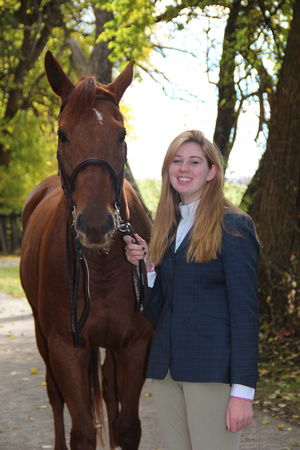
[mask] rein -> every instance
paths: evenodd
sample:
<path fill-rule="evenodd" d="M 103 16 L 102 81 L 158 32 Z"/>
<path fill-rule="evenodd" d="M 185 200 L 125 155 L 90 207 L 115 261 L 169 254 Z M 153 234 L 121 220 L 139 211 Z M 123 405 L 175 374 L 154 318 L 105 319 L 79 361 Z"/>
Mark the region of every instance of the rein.
<path fill-rule="evenodd" d="M 114 170 L 110 164 L 101 158 L 95 157 L 86 158 L 76 167 L 69 181 L 65 174 L 60 155 L 60 141 L 58 141 L 57 158 L 62 187 L 66 198 L 72 213 L 72 230 L 76 255 L 75 270 L 72 267 L 71 248 L 69 238 L 68 213 L 66 220 L 66 242 L 67 264 L 69 290 L 71 305 L 71 319 L 72 331 L 74 335 L 75 347 L 80 347 L 80 333 L 88 318 L 90 310 L 89 271 L 83 248 L 75 228 L 75 219 L 76 207 L 72 199 L 72 194 L 76 179 L 80 171 L 88 165 L 100 165 L 107 169 L 112 179 L 116 196 L 116 200 L 114 205 L 116 229 L 125 234 L 130 235 L 138 245 L 132 225 L 123 221 L 120 215 L 120 204 L 125 174 L 125 165 L 127 161 L 127 146 L 125 141 L 125 154 L 123 171 L 119 179 L 116 175 Z M 147 274 L 144 259 L 139 262 L 139 277 L 136 267 L 132 266 L 133 281 L 136 299 L 136 304 L 135 313 L 145 312 L 148 304 L 148 295 Z M 84 294 L 84 300 L 85 304 L 83 313 L 79 321 L 77 313 L 78 293 L 80 275 L 80 265 L 83 270 Z M 111 101 L 119 108 L 118 103 L 112 98 L 107 96 L 97 95 L 96 99 Z M 68 99 L 60 106 L 60 115 L 68 103 Z"/>

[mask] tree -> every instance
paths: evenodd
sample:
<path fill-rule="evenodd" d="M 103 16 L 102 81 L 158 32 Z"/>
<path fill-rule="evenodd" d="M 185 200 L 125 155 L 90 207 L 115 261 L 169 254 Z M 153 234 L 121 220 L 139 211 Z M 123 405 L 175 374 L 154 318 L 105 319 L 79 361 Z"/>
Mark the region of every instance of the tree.
<path fill-rule="evenodd" d="M 300 81 L 299 77 L 300 65 L 299 47 L 300 43 L 300 3 L 295 1 L 293 11 L 293 17 L 283 60 L 275 93 L 272 97 L 268 139 L 267 146 L 258 170 L 248 191 L 245 195 L 245 202 L 250 199 L 249 210 L 257 225 L 259 235 L 263 244 L 259 275 L 262 292 L 261 299 L 263 318 L 271 319 L 272 330 L 277 332 L 281 330 L 296 331 L 299 337 L 300 289 L 300 178 L 300 153 L 299 134 L 300 112 Z"/>

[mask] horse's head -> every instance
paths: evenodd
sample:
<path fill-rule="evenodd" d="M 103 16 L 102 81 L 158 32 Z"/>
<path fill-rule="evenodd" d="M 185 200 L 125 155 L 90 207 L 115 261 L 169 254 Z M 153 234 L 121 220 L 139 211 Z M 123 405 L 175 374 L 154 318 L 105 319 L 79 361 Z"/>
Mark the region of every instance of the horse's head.
<path fill-rule="evenodd" d="M 60 97 L 62 102 L 59 123 L 58 135 L 59 139 L 58 156 L 63 187 L 68 201 L 73 211 L 76 231 L 83 246 L 90 248 L 102 248 L 108 245 L 111 234 L 115 229 L 115 216 L 114 207 L 120 200 L 124 174 L 124 165 L 126 157 L 125 130 L 122 116 L 119 110 L 118 104 L 126 89 L 132 81 L 134 61 L 129 64 L 113 83 L 105 86 L 97 82 L 93 76 L 87 76 L 80 79 L 78 83 L 74 85 L 51 53 L 47 52 L 45 59 L 45 69 L 49 83 L 54 93 Z"/>

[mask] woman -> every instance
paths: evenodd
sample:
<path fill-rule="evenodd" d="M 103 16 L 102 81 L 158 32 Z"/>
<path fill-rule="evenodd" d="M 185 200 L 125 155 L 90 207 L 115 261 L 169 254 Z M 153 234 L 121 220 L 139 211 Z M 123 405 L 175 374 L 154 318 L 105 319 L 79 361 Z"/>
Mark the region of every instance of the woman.
<path fill-rule="evenodd" d="M 126 235 L 126 254 L 129 262 L 136 265 L 143 258 L 147 266 L 149 291 L 149 306 L 147 314 L 156 327 L 148 367 L 148 377 L 153 379 L 153 391 L 160 427 L 167 450 L 233 450 L 239 448 L 240 431 L 252 422 L 252 402 L 258 376 L 257 366 L 258 350 L 259 316 L 257 278 L 257 265 L 259 246 L 252 220 L 223 196 L 223 172 L 217 148 L 204 137 L 203 133 L 194 130 L 182 132 L 170 145 L 165 157 L 162 169 L 162 189 L 149 249 L 145 241 L 136 235 L 139 244 L 134 244 L 133 239 Z"/>

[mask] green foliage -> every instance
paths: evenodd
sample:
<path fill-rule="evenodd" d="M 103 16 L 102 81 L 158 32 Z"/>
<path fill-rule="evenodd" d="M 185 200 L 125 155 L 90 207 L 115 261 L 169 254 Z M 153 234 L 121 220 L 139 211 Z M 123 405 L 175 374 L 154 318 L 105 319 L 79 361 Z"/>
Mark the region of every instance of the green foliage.
<path fill-rule="evenodd" d="M 154 217 L 156 213 L 157 207 L 159 201 L 161 189 L 161 180 L 153 179 L 146 179 L 144 180 L 136 180 L 139 189 L 146 206 L 151 213 L 152 217 Z"/>
<path fill-rule="evenodd" d="M 109 58 L 114 63 L 124 62 L 135 59 L 136 61 L 140 60 L 144 61 L 148 59 L 151 48 L 151 38 L 152 32 L 151 27 L 155 22 L 154 10 L 155 2 L 148 0 L 116 0 L 114 2 L 103 0 L 98 0 L 96 4 L 100 8 L 105 9 L 113 14 L 113 19 L 105 24 L 105 31 L 99 36 L 98 40 L 109 42 L 108 46 L 111 51 Z"/>
<path fill-rule="evenodd" d="M 56 136 L 53 130 L 51 118 L 45 110 L 41 111 L 41 116 L 35 116 L 32 110 L 20 111 L 5 129 L 5 133 L 0 133 L 0 141 L 6 149 L 12 149 L 11 163 L 8 168 L 0 166 L 0 213 L 5 214 L 13 212 L 19 213 L 22 209 L 23 205 L 28 194 L 33 188 L 37 184 L 45 177 L 55 172 L 57 165 L 55 154 Z"/>
<path fill-rule="evenodd" d="M 243 197 L 244 194 L 247 188 L 247 184 L 238 183 L 231 181 L 225 181 L 224 187 L 224 191 L 225 197 L 227 197 L 234 205 L 239 206 Z"/>

